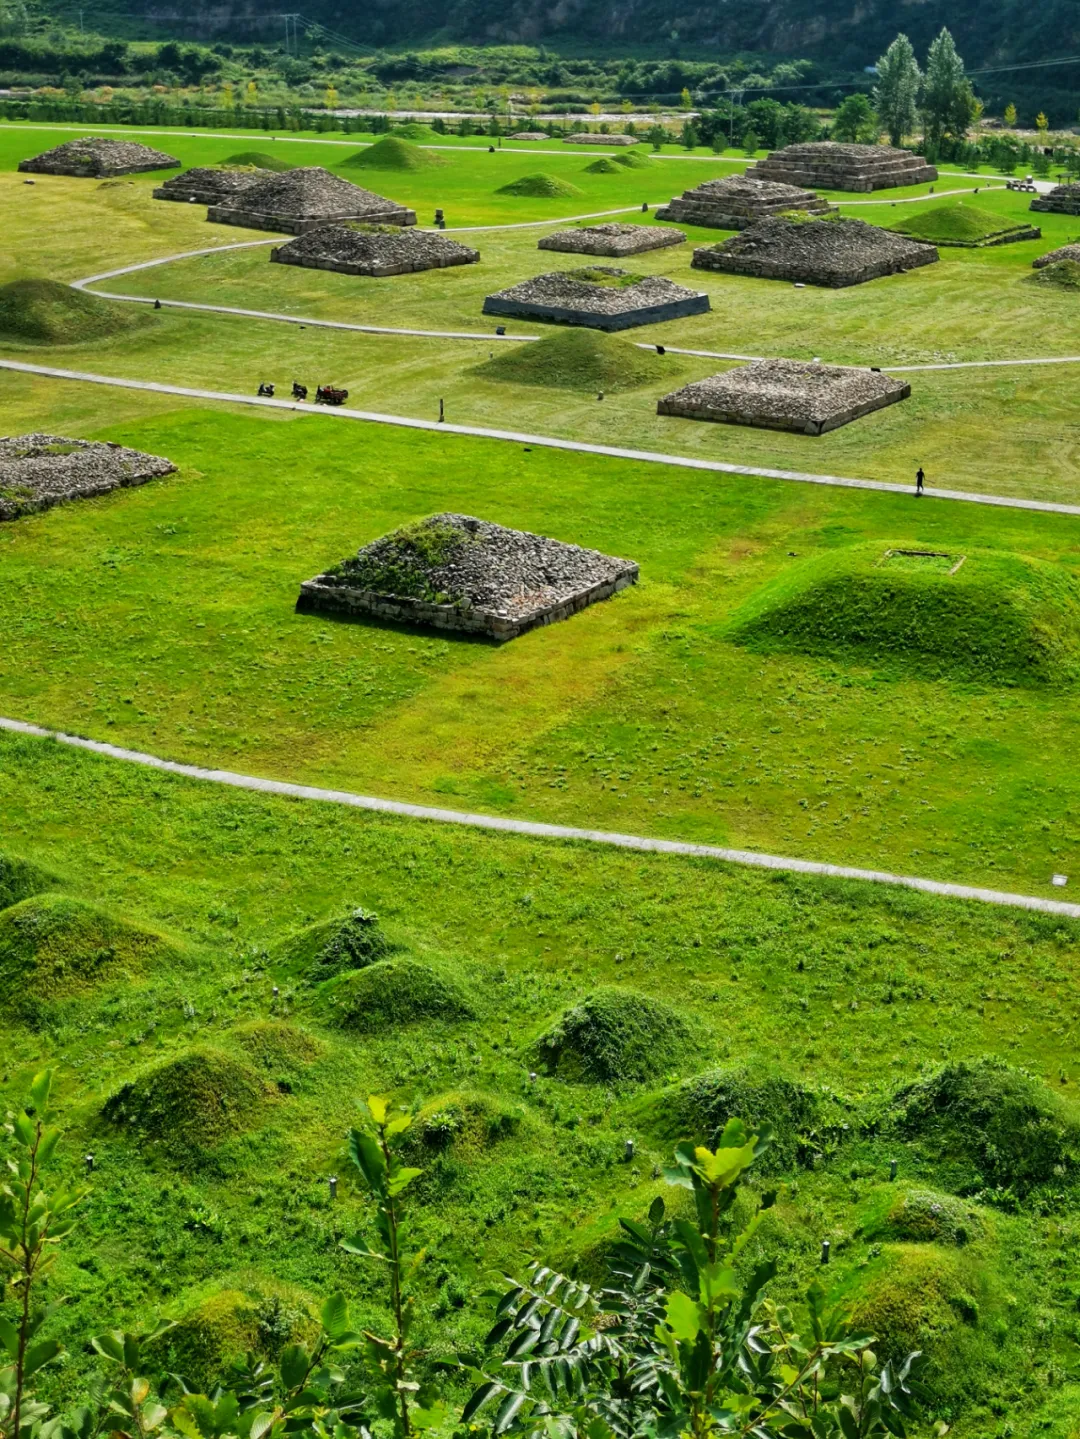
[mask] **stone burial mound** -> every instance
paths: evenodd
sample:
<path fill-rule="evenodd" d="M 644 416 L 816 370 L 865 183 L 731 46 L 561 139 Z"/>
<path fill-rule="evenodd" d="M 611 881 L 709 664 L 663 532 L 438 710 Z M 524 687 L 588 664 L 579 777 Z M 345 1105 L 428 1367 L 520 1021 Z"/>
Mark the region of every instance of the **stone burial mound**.
<path fill-rule="evenodd" d="M 538 243 L 538 249 L 609 257 L 619 257 L 684 243 L 687 237 L 680 232 L 655 226 L 615 223 L 607 223 L 598 225 L 557 231 L 542 238 Z"/>
<path fill-rule="evenodd" d="M 240 194 L 213 205 L 208 210 L 207 220 L 255 229 L 274 230 L 299 235 L 328 223 L 353 220 L 365 223 L 409 226 L 417 223 L 414 211 L 332 174 L 321 166 L 302 167 L 278 174 L 260 174 L 256 183 L 243 189 Z"/>
<path fill-rule="evenodd" d="M 563 143 L 572 145 L 579 144 L 599 145 L 611 147 L 633 146 L 639 143 L 637 137 L 625 135 L 598 134 L 582 132 L 564 137 Z"/>
<path fill-rule="evenodd" d="M 1074 216 L 1080 215 L 1080 183 L 1075 182 L 1057 186 L 1047 194 L 1037 196 L 1030 202 L 1029 209 L 1035 212 L 1064 214 Z"/>
<path fill-rule="evenodd" d="M 533 131 L 522 131 L 513 133 L 509 138 L 519 141 L 544 141 L 550 138 L 545 132 Z"/>
<path fill-rule="evenodd" d="M 850 286 L 937 262 L 939 255 L 931 244 L 898 235 L 856 219 L 834 218 L 801 221 L 777 216 L 762 221 L 717 245 L 694 250 L 693 268 L 835 288 Z"/>
<path fill-rule="evenodd" d="M 637 276 L 617 268 L 593 267 L 571 272 L 555 272 L 542 275 L 486 297 L 483 307 L 484 314 L 535 319 L 615 331 L 706 312 L 711 308 L 707 293 L 691 290 L 661 276 Z"/>
<path fill-rule="evenodd" d="M 501 642 L 514 638 L 531 629 L 564 619 L 638 581 L 638 567 L 635 563 L 531 533 L 522 532 L 459 514 L 443 513 L 399 529 L 361 548 L 358 553 L 302 585 L 297 611 L 330 611 L 489 636 Z"/>
<path fill-rule="evenodd" d="M 762 359 L 692 383 L 662 398 L 657 405 L 658 414 L 820 435 L 910 396 L 910 384 L 868 369 L 783 359 Z"/>
<path fill-rule="evenodd" d="M 439 234 L 396 226 L 358 226 L 330 224 L 300 235 L 283 246 L 271 248 L 269 261 L 362 276 L 383 277 L 476 263 L 481 259 L 479 252 Z"/>
<path fill-rule="evenodd" d="M 1033 268 L 1042 269 L 1048 266 L 1062 262 L 1071 262 L 1080 264 L 1080 243 L 1073 243 L 1065 245 L 1035 259 L 1032 263 Z"/>
<path fill-rule="evenodd" d="M 153 199 L 211 205 L 227 202 L 263 179 L 265 173 L 256 168 L 229 168 L 195 167 L 170 178 L 152 191 Z"/>
<path fill-rule="evenodd" d="M 746 175 L 731 175 L 723 178 L 710 180 L 684 193 L 656 211 L 656 219 L 696 225 L 705 228 L 741 230 L 772 215 L 793 212 L 812 214 L 833 213 L 833 207 L 813 192 L 795 185 L 770 181 Z"/>
<path fill-rule="evenodd" d="M 102 137 L 85 137 L 65 142 L 32 159 L 21 161 L 17 167 L 20 172 L 95 178 L 106 178 L 147 171 L 180 167 L 181 162 L 168 154 L 139 143 Z"/>
<path fill-rule="evenodd" d="M 21 436 L 0 438 L 0 521 L 13 519 L 73 499 L 98 496 L 123 487 L 130 487 L 177 471 L 172 461 L 107 442 L 98 442 L 34 433 Z"/>
<path fill-rule="evenodd" d="M 770 154 L 746 172 L 750 177 L 808 187 L 816 187 L 838 191 L 860 193 L 932 182 L 938 178 L 937 170 L 922 157 L 889 146 L 828 142 L 812 142 L 792 145 Z"/>
<path fill-rule="evenodd" d="M 944 247 L 971 248 L 992 247 L 1041 237 L 1041 229 L 1026 223 L 1016 223 L 997 213 L 960 201 L 946 201 L 915 213 L 889 226 L 890 231 Z"/>

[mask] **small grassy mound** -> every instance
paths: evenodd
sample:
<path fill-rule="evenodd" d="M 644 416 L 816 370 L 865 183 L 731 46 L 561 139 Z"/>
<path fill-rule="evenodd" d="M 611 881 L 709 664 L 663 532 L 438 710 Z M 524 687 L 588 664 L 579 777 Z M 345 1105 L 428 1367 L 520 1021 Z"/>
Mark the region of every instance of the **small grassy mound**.
<path fill-rule="evenodd" d="M 606 157 L 602 157 L 585 167 L 585 173 L 594 174 L 616 174 L 620 173 L 619 168 L 612 159 Z"/>
<path fill-rule="evenodd" d="M 233 1359 L 259 1349 L 259 1307 L 250 1297 L 236 1290 L 222 1290 L 180 1318 L 173 1327 L 147 1346 L 146 1357 L 158 1368 L 181 1375 L 197 1392 L 207 1392 Z"/>
<path fill-rule="evenodd" d="M 623 338 L 597 331 L 581 329 L 559 332 L 536 342 L 500 349 L 493 358 L 474 368 L 472 372 L 479 377 L 496 381 L 559 389 L 611 393 L 665 380 L 671 372 L 671 361 L 651 351 L 642 350 Z"/>
<path fill-rule="evenodd" d="M 920 1142 L 943 1166 L 952 1187 L 963 1194 L 986 1186 L 1006 1188 L 1022 1193 L 1042 1184 L 1060 1181 L 1080 1168 L 1080 1110 L 1050 1089 L 1041 1079 L 994 1058 L 948 1065 L 927 1078 L 898 1092 L 894 1106 L 895 1127 L 902 1137 Z"/>
<path fill-rule="evenodd" d="M 993 235 L 1023 227 L 998 214 L 969 203 L 949 201 L 912 214 L 888 227 L 897 233 L 932 242 L 976 245 Z"/>
<path fill-rule="evenodd" d="M 536 1042 L 537 1061 L 549 1072 L 567 1081 L 620 1085 L 642 1083 L 662 1077 L 678 1062 L 691 1037 L 686 1023 L 669 1005 L 628 989 L 602 986 L 568 1011 Z"/>
<path fill-rule="evenodd" d="M 414 171 L 442 166 L 447 163 L 444 157 L 419 147 L 410 141 L 397 135 L 387 135 L 369 147 L 359 151 L 342 162 L 341 168 L 393 171 Z"/>
<path fill-rule="evenodd" d="M 614 162 L 624 168 L 637 169 L 655 168 L 655 163 L 649 154 L 642 149 L 623 149 L 613 156 Z"/>
<path fill-rule="evenodd" d="M 886 1211 L 862 1229 L 866 1238 L 883 1238 L 914 1243 L 935 1243 L 960 1247 L 982 1236 L 984 1229 L 982 1218 L 973 1206 L 952 1195 L 925 1188 L 910 1188 L 896 1193 L 883 1194 L 883 1198 L 889 1201 Z"/>
<path fill-rule="evenodd" d="M 990 684 L 1036 686 L 1072 681 L 1080 670 L 1080 582 L 1062 567 L 1013 554 L 986 551 L 942 556 L 894 550 L 888 554 L 879 546 L 857 546 L 793 565 L 739 608 L 724 629 L 736 643 L 757 651 L 799 653 L 854 663 L 916 670 L 922 677 Z"/>
<path fill-rule="evenodd" d="M 277 1078 L 283 1073 L 311 1064 L 325 1052 L 325 1046 L 308 1032 L 289 1023 L 278 1021 L 257 1021 L 233 1031 L 233 1038 L 259 1068 Z"/>
<path fill-rule="evenodd" d="M 495 1095 L 474 1091 L 454 1091 L 438 1096 L 419 1111 L 409 1132 L 409 1149 L 420 1163 L 432 1155 L 453 1154 L 454 1158 L 466 1160 L 478 1158 L 495 1144 L 519 1134 L 524 1118 L 524 1110 Z"/>
<path fill-rule="evenodd" d="M 430 126 L 418 121 L 407 121 L 393 126 L 390 135 L 413 141 L 433 140 L 435 133 Z"/>
<path fill-rule="evenodd" d="M 360 969 L 388 956 L 394 948 L 381 929 L 376 915 L 358 906 L 343 917 L 311 925 L 289 937 L 272 950 L 272 960 L 288 967 L 292 972 L 303 975 L 313 984 L 350 970 Z"/>
<path fill-rule="evenodd" d="M 538 172 L 520 178 L 499 188 L 495 193 L 522 197 L 543 198 L 564 198 L 578 196 L 583 193 L 578 187 L 553 175 L 543 172 Z"/>
<path fill-rule="evenodd" d="M 161 936 L 114 917 L 88 903 L 60 894 L 46 893 L 31 896 L 0 912 L 0 1002 L 9 1006 L 55 1000 L 87 991 L 100 981 L 121 973 L 133 974 L 167 958 L 176 958 L 176 952 Z"/>
<path fill-rule="evenodd" d="M 0 911 L 32 895 L 58 887 L 60 882 L 56 876 L 19 857 L 0 853 Z"/>
<path fill-rule="evenodd" d="M 221 162 L 222 167 L 253 167 L 258 169 L 280 173 L 296 168 L 285 159 L 273 154 L 255 151 L 244 151 L 233 155 Z"/>
<path fill-rule="evenodd" d="M 273 1096 L 269 1086 L 244 1063 L 215 1049 L 196 1049 L 186 1053 L 123 1085 L 106 1103 L 102 1114 L 111 1123 L 125 1125 L 149 1140 L 162 1142 L 170 1149 L 187 1154 L 216 1147 L 229 1138 L 257 1126 Z"/>
<path fill-rule="evenodd" d="M 106 300 L 56 281 L 44 279 L 22 279 L 0 287 L 0 340 L 52 345 L 73 344 L 107 338 L 152 322 L 154 314 L 145 307 L 126 305 Z"/>
<path fill-rule="evenodd" d="M 1065 259 L 1046 265 L 1025 278 L 1025 283 L 1059 290 L 1080 291 L 1080 261 Z"/>
<path fill-rule="evenodd" d="M 464 1020 L 474 1017 L 475 1011 L 467 996 L 454 981 L 424 963 L 402 960 L 385 960 L 343 976 L 330 987 L 328 993 L 332 1021 L 342 1028 L 363 1034 L 430 1020 Z"/>

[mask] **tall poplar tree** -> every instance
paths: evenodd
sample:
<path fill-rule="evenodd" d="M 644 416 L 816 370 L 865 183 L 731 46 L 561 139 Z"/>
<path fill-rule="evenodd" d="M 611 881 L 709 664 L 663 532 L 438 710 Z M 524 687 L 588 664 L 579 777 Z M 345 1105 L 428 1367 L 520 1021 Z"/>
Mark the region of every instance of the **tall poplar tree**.
<path fill-rule="evenodd" d="M 922 109 L 925 139 L 928 147 L 936 153 L 947 136 L 957 140 L 964 139 L 976 113 L 977 105 L 970 82 L 966 76 L 963 61 L 957 52 L 952 36 L 944 27 L 929 48 L 922 94 Z"/>
<path fill-rule="evenodd" d="M 882 127 L 887 131 L 892 145 L 899 146 L 905 136 L 914 130 L 918 120 L 918 101 L 922 75 L 910 41 L 906 35 L 900 33 L 877 63 L 877 84 L 873 92 L 875 109 Z"/>

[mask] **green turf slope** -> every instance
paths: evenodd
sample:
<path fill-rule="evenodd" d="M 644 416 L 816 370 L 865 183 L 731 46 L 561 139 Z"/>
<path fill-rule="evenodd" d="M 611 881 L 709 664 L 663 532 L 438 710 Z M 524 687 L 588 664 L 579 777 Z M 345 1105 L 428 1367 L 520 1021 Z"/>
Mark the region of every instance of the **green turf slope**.
<path fill-rule="evenodd" d="M 482 378 L 503 382 L 568 390 L 594 391 L 609 393 L 635 388 L 651 383 L 664 384 L 673 368 L 671 361 L 617 336 L 586 330 L 568 331 L 519 346 L 500 350 L 495 357 L 474 368 L 473 373 Z"/>
<path fill-rule="evenodd" d="M 104 339 L 153 323 L 154 316 L 144 306 L 120 305 L 49 279 L 20 279 L 0 287 L 0 341 L 50 345 L 69 345 Z"/>

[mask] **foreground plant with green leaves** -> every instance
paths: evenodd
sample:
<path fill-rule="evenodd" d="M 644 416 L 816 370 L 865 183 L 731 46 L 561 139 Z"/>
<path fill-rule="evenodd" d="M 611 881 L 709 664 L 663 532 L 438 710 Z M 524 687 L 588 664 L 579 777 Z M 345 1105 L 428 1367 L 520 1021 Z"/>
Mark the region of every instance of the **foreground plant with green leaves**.
<path fill-rule="evenodd" d="M 737 1226 L 735 1207 L 741 1177 L 768 1145 L 768 1132 L 750 1133 L 734 1118 L 725 1125 L 716 1150 L 680 1144 L 665 1178 L 693 1196 L 693 1217 L 668 1216 L 663 1199 L 654 1200 L 647 1225 L 621 1219 L 622 1237 L 609 1256 L 609 1281 L 598 1290 L 534 1263 L 523 1281 L 509 1280 L 487 1340 L 488 1360 L 468 1367 L 476 1385 L 462 1416 L 466 1422 L 497 1401 L 492 1434 L 623 1436 L 653 1433 L 663 1439 L 749 1434 L 790 1439 L 863 1439 L 887 1433 L 901 1435 L 916 1394 L 910 1381 L 917 1354 L 898 1365 L 878 1363 L 870 1336 L 852 1332 L 841 1309 L 828 1307 L 821 1284 L 814 1283 L 807 1296 L 811 1334 L 801 1336 L 788 1309 L 771 1304 L 763 1292 L 778 1267 L 769 1259 L 744 1277 L 736 1266 L 775 1196 L 767 1193 L 748 1224 Z"/>

